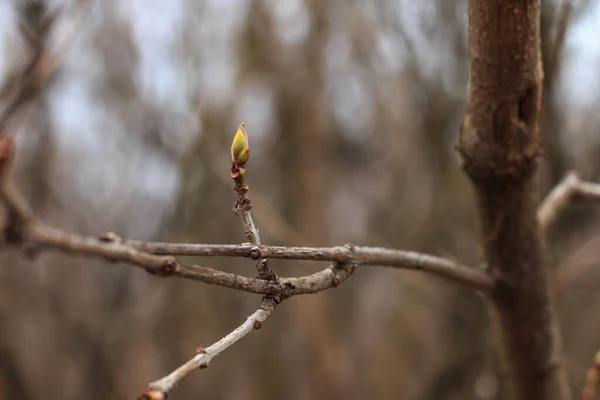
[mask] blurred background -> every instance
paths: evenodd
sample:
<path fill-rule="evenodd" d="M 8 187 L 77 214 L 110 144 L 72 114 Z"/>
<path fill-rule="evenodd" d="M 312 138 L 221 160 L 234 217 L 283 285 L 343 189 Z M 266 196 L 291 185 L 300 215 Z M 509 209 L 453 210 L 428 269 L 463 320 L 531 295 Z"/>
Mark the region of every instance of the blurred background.
<path fill-rule="evenodd" d="M 354 243 L 428 252 L 477 266 L 479 254 L 477 218 L 471 187 L 460 168 L 454 146 L 466 104 L 468 69 L 466 0 L 204 0 L 92 0 L 79 25 L 68 12 L 56 22 L 56 38 L 75 32 L 60 62 L 59 73 L 19 127 L 15 180 L 41 219 L 58 227 L 95 236 L 110 230 L 126 238 L 205 243 L 239 243 L 245 240 L 238 220 L 230 210 L 235 198 L 229 173 L 229 145 L 240 121 L 247 124 L 252 152 L 247 178 L 263 243 L 320 246 Z M 429 275 L 383 268 L 363 268 L 338 289 L 286 301 L 263 327 L 214 360 L 209 369 L 189 375 L 171 394 L 171 399 L 507 399 L 506 385 L 498 367 L 496 342 L 482 298 L 473 292 Z M 209 345 L 233 329 L 260 304 L 260 297 L 190 281 L 156 278 L 139 269 L 46 251 L 32 262 L 16 249 L 3 247 L 0 260 L 0 399 L 132 399 L 151 381 L 161 377 L 191 357 L 197 347 Z M 584 179 L 599 180 L 600 74 L 600 0 L 567 2 L 544 1 L 542 27 L 546 80 L 542 122 L 545 156 L 539 173 L 542 197 L 569 169 L 577 168 Z M 581 390 L 587 369 L 600 342 L 600 284 L 600 223 L 595 206 L 570 207 L 548 234 L 552 289 L 563 331 L 565 362 L 575 394 Z M 21 27 L 37 23 L 24 10 L 27 3 L 41 3 L 51 11 L 70 6 L 69 1 L 0 1 L 0 79 L 3 85 L 26 65 L 31 55 Z M 255 272 L 252 261 L 241 259 L 191 259 L 199 264 L 252 276 Z M 309 274 L 323 264 L 273 261 L 269 264 L 282 276 Z"/>

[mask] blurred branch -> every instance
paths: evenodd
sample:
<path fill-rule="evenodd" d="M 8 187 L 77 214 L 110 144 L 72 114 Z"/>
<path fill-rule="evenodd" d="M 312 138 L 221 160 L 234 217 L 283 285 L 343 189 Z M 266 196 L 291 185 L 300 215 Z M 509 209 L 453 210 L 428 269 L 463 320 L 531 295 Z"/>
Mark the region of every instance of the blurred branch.
<path fill-rule="evenodd" d="M 552 189 L 540 205 L 538 209 L 537 216 L 541 230 L 547 230 L 550 225 L 555 221 L 559 214 L 569 205 L 573 203 L 590 202 L 600 202 L 600 184 L 582 181 L 576 171 L 571 171 L 565 176 L 561 182 Z"/>
<path fill-rule="evenodd" d="M 564 46 L 564 42 L 573 7 L 572 0 L 563 0 L 560 4 L 555 23 L 556 29 L 554 39 L 553 41 L 548 64 L 545 70 L 544 79 L 552 83 L 556 78 L 557 72 L 560 66 L 560 58 Z"/>
<path fill-rule="evenodd" d="M 77 30 L 81 25 L 88 10 L 91 2 L 87 0 L 78 0 L 71 11 L 74 19 L 73 29 L 64 41 L 60 42 L 52 53 L 49 49 L 49 39 L 54 28 L 59 14 L 67 14 L 61 10 L 48 15 L 44 15 L 44 7 L 38 4 L 34 5 L 36 11 L 26 10 L 25 12 L 27 17 L 34 20 L 20 25 L 22 33 L 33 53 L 31 59 L 21 73 L 10 79 L 0 90 L 0 96 L 3 97 L 15 91 L 0 116 L 0 134 L 5 135 L 9 132 L 7 125 L 11 118 L 15 118 L 24 107 L 39 97 L 58 72 L 59 60 L 63 57 L 73 41 Z"/>
<path fill-rule="evenodd" d="M 598 351 L 595 356 L 592 367 L 588 371 L 586 379 L 585 387 L 582 394 L 582 400 L 592 400 L 596 399 L 597 388 L 600 375 L 600 351 Z"/>

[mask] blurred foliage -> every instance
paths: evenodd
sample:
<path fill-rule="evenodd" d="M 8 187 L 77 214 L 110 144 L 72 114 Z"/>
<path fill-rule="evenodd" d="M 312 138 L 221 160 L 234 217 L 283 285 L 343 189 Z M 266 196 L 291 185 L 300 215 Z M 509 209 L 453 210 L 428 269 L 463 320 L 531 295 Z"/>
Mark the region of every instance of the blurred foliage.
<path fill-rule="evenodd" d="M 245 120 L 253 150 L 246 177 L 263 243 L 324 246 L 349 242 L 423 251 L 477 265 L 479 254 L 477 218 L 470 184 L 461 172 L 453 146 L 466 105 L 468 68 L 466 0 L 407 1 L 237 0 L 135 0 L 96 2 L 63 61 L 60 75 L 36 106 L 27 123 L 20 128 L 15 179 L 43 220 L 65 229 L 96 235 L 111 230 L 126 238 L 236 244 L 244 240 L 239 221 L 230 214 L 234 196 L 228 170 L 231 139 L 239 123 Z M 411 271 L 365 268 L 337 290 L 287 300 L 258 333 L 249 336 L 212 363 L 209 369 L 193 374 L 175 389 L 171 398 L 286 399 L 326 398 L 506 399 L 492 327 L 481 298 L 469 290 Z M 231 330 L 260 303 L 256 296 L 174 279 L 162 280 L 130 267 L 46 252 L 32 262 L 15 250 L 3 249 L 0 273 L 0 399 L 132 399 L 145 385 L 187 360 L 198 346 L 210 344 Z M 543 126 L 547 157 L 540 172 L 543 195 L 568 169 L 578 168 L 586 178 L 598 178 L 596 97 L 582 96 L 599 78 L 582 70 L 582 52 L 592 61 L 578 28 L 598 6 L 590 1 L 576 3 L 557 70 L 547 79 Z M 577 393 L 599 342 L 600 323 L 590 316 L 600 313 L 600 272 L 596 248 L 600 241 L 597 211 L 594 206 L 574 208 L 565 214 L 550 235 L 549 255 L 552 259 L 553 290 L 563 327 L 567 366 Z M 0 73 L 5 80 L 26 63 L 28 53 L 18 28 L 25 15 L 9 1 L 0 2 Z M 544 2 L 543 31 L 545 57 L 553 47 L 557 4 Z M 248 260 L 203 259 L 196 262 L 247 275 L 255 273 Z M 307 274 L 319 267 L 309 263 L 272 261 L 271 265 L 281 276 Z M 47 1 L 51 9 L 68 1 Z"/>

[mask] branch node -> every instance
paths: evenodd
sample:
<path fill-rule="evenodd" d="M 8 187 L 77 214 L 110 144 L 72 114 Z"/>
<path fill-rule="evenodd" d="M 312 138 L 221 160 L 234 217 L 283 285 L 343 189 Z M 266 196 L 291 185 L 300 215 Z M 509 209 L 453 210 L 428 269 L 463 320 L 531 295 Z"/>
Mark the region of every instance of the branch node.
<path fill-rule="evenodd" d="M 254 260 L 257 260 L 261 258 L 261 251 L 259 247 L 257 246 L 256 246 L 252 248 L 249 253 L 249 257 Z"/>
<path fill-rule="evenodd" d="M 204 362 L 205 363 L 201 363 L 199 366 L 199 369 L 204 369 L 208 368 L 208 363 Z"/>
<path fill-rule="evenodd" d="M 257 320 L 255 322 L 254 320 L 253 327 L 255 330 L 259 330 L 262 326 L 262 322 Z"/>
<path fill-rule="evenodd" d="M 163 262 L 162 269 L 163 273 L 168 276 L 176 272 L 179 266 L 178 262 L 172 257 L 166 257 Z"/>
<path fill-rule="evenodd" d="M 198 347 L 195 352 L 197 355 L 202 354 L 206 354 L 207 352 L 205 348 L 203 347 Z"/>

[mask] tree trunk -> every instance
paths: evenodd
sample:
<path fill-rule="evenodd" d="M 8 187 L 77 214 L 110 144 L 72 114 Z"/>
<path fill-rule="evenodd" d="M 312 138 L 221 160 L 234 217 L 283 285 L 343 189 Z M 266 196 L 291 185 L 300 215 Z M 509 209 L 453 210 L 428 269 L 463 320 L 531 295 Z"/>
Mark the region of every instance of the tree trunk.
<path fill-rule="evenodd" d="M 471 63 L 468 111 L 461 129 L 459 148 L 463 161 L 463 168 L 474 184 L 477 196 L 485 260 L 491 274 L 498 278 L 499 283 L 493 294 L 494 315 L 503 345 L 507 371 L 514 386 L 514 399 L 570 399 L 570 394 L 566 376 L 560 364 L 560 338 L 554 312 L 550 304 L 542 240 L 536 217 L 538 200 L 536 172 L 540 151 L 539 128 L 542 94 L 543 76 L 540 52 L 540 0 L 469 0 L 469 47 Z"/>

